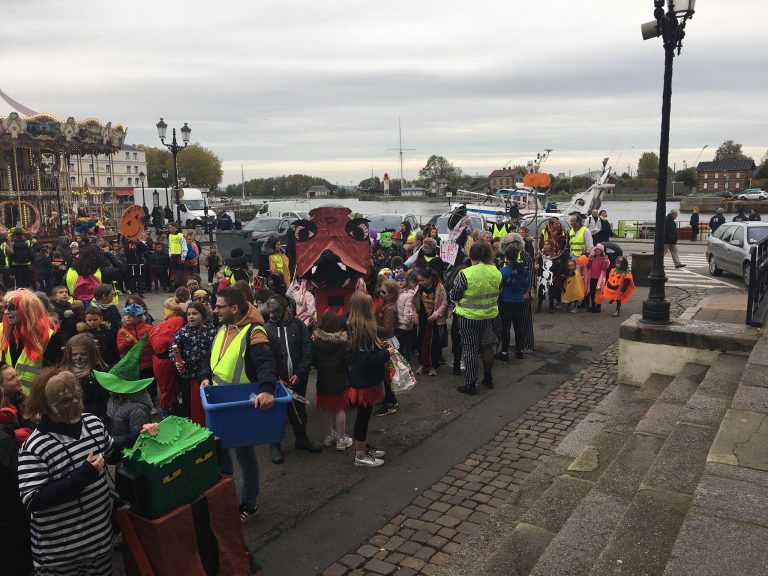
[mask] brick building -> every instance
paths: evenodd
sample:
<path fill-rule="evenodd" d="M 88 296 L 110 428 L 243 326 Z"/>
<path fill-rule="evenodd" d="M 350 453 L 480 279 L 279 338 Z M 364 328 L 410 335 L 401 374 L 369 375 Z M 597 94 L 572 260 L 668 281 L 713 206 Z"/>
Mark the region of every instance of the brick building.
<path fill-rule="evenodd" d="M 492 192 L 496 192 L 499 188 L 514 188 L 516 181 L 522 180 L 522 177 L 516 169 L 511 168 L 495 169 L 489 176 L 489 185 Z"/>
<path fill-rule="evenodd" d="M 744 189 L 749 188 L 750 181 L 756 168 L 754 161 L 750 160 L 723 160 L 719 161 L 700 162 L 697 167 L 697 193 L 715 193 L 727 190 L 734 194 L 743 192 Z"/>

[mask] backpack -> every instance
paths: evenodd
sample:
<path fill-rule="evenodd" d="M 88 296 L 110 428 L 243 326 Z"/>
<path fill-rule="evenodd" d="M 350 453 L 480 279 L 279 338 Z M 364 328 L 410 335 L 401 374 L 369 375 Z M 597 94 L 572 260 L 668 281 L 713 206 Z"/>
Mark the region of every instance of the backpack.
<path fill-rule="evenodd" d="M 86 302 L 93 300 L 95 288 L 101 284 L 101 281 L 93 275 L 87 276 L 78 276 L 73 291 L 73 298 L 76 300 L 80 300 Z"/>
<path fill-rule="evenodd" d="M 24 241 L 20 242 L 13 242 L 13 253 L 12 258 L 14 263 L 19 264 L 30 264 L 33 259 L 33 251 L 28 241 Z"/>

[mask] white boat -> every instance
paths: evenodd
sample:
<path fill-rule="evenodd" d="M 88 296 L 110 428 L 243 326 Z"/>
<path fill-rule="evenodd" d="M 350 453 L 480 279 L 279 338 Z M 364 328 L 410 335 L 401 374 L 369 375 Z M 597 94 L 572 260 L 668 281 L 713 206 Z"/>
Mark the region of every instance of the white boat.
<path fill-rule="evenodd" d="M 607 191 L 612 190 L 615 185 L 606 183 L 610 176 L 612 167 L 607 165 L 608 158 L 603 159 L 603 172 L 594 184 L 593 184 L 585 191 L 574 195 L 564 212 L 565 214 L 569 215 L 577 213 L 589 215 L 592 209 L 599 209 L 601 205 L 603 197 Z"/>

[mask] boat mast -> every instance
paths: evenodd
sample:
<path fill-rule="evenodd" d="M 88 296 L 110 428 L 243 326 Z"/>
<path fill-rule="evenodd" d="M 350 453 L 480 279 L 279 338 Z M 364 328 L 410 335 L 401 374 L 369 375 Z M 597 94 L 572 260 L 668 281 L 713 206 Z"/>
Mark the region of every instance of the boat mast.
<path fill-rule="evenodd" d="M 245 196 L 244 175 L 244 169 L 242 164 L 241 167 L 241 181 L 242 197 L 242 201 L 245 202 Z"/>
<path fill-rule="evenodd" d="M 403 148 L 402 143 L 402 137 L 401 120 L 402 119 L 398 118 L 399 140 L 399 148 L 391 148 L 387 150 L 395 150 L 399 151 L 400 171 L 400 177 L 401 189 L 405 187 L 405 184 L 403 172 L 403 151 L 415 151 L 415 149 L 409 148 Z"/>

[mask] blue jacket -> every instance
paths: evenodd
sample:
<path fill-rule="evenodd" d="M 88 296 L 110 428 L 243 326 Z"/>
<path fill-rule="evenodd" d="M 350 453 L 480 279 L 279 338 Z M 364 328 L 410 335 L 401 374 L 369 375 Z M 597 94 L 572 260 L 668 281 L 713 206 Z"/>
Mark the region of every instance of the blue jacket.
<path fill-rule="evenodd" d="M 501 288 L 501 292 L 499 298 L 499 302 L 523 302 L 525 294 L 529 285 L 529 270 L 521 264 L 511 265 L 508 262 L 501 270 L 502 279 Z"/>

